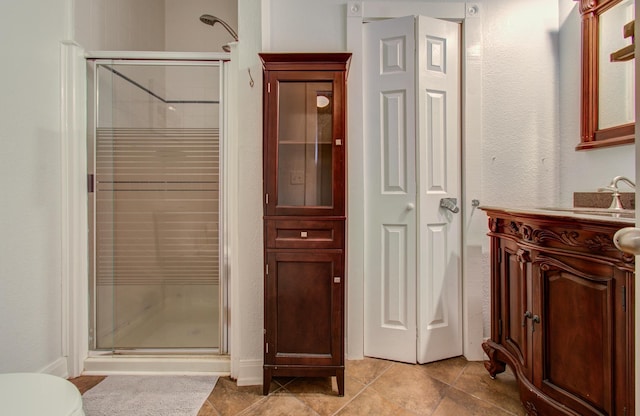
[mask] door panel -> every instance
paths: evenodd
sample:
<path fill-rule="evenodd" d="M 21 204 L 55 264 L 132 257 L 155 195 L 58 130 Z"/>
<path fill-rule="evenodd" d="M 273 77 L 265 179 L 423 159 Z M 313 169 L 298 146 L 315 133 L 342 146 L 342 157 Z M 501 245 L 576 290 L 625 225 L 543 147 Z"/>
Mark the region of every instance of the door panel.
<path fill-rule="evenodd" d="M 410 322 L 408 319 L 406 304 L 407 292 L 407 282 L 409 278 L 406 267 L 407 261 L 406 256 L 407 252 L 406 248 L 407 240 L 407 227 L 403 225 L 388 226 L 384 224 L 383 228 L 382 245 L 382 265 L 383 287 L 381 303 L 382 315 L 382 319 L 381 326 L 385 328 L 401 330 L 405 331 L 409 329 Z"/>
<path fill-rule="evenodd" d="M 365 135 L 367 143 L 366 164 L 366 195 L 365 300 L 365 355 L 413 363 L 416 359 L 416 296 L 416 231 L 415 140 L 414 17 L 409 17 L 375 22 L 365 25 L 365 75 L 368 86 L 365 90 Z"/>
<path fill-rule="evenodd" d="M 221 183 L 224 148 L 220 126 L 221 106 L 224 102 L 220 89 L 223 72 L 219 62 L 164 62 L 138 61 L 116 62 L 103 60 L 90 62 L 90 72 L 95 79 L 89 140 L 90 206 L 90 230 L 91 350 L 123 350 L 177 348 L 225 348 L 222 336 L 224 330 L 224 266 L 220 263 L 223 249 L 224 207 Z"/>
<path fill-rule="evenodd" d="M 460 101 L 459 24 L 422 16 L 418 16 L 417 35 L 417 73 L 418 87 L 417 107 L 418 199 L 419 212 L 418 217 L 418 346 L 417 359 L 421 364 L 462 354 L 461 271 L 461 229 L 462 215 L 440 207 L 440 198 L 461 198 Z"/>
<path fill-rule="evenodd" d="M 501 318 L 503 325 L 502 343 L 516 357 L 521 365 L 526 376 L 531 377 L 532 372 L 530 355 L 532 339 L 529 335 L 531 326 L 532 315 L 531 310 L 531 260 L 529 252 L 519 250 L 517 245 L 510 241 L 502 240 L 500 249 L 502 254 L 501 274 L 504 280 L 501 285 L 506 293 L 503 296 L 504 302 L 501 307 L 502 311 Z"/>

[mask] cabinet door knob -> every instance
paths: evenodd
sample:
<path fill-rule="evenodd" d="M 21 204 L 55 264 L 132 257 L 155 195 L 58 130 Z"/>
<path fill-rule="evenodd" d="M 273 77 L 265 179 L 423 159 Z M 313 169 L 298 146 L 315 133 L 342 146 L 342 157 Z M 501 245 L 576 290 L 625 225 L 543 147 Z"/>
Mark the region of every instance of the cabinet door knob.
<path fill-rule="evenodd" d="M 524 328 L 526 325 L 526 321 L 527 319 L 531 319 L 533 315 L 530 311 L 527 311 L 524 313 L 522 325 Z"/>

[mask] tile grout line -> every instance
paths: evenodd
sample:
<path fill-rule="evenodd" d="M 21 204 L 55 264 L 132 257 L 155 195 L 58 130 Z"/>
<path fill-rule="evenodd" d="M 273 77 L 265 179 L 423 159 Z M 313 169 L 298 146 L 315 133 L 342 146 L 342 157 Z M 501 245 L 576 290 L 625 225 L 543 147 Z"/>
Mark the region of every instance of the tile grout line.
<path fill-rule="evenodd" d="M 276 381 L 276 383 L 280 386 L 265 396 L 266 395 L 261 395 L 261 398 L 248 406 L 235 414 L 235 415 L 232 416 L 239 416 L 246 413 L 248 410 L 256 406 L 269 398 L 272 393 L 275 393 L 281 390 L 284 390 L 284 388 L 281 384 Z"/>
<path fill-rule="evenodd" d="M 468 360 L 463 368 L 450 384 L 440 379 L 427 374 L 427 376 L 437 381 L 441 382 L 447 386 L 444 390 L 442 396 L 433 409 L 430 415 L 433 415 L 438 409 L 444 400 L 447 396 L 447 392 L 453 388 L 455 388 L 454 385 L 463 373 L 469 364 Z M 459 391 L 461 390 L 455 389 Z"/>
<path fill-rule="evenodd" d="M 294 398 L 304 405 L 304 407 L 310 410 L 316 414 L 316 415 L 320 416 L 320 414 L 314 409 L 310 406 L 295 393 L 290 391 L 285 386 L 290 384 L 298 378 L 294 378 L 289 382 L 285 384 L 282 388 L 284 390 Z"/>
<path fill-rule="evenodd" d="M 469 365 L 470 361 L 466 361 L 466 363 L 462 369 L 452 382 L 450 385 L 450 386 L 454 387 Z"/>
<path fill-rule="evenodd" d="M 332 416 L 336 415 L 341 411 L 358 397 L 366 390 L 372 386 L 374 382 L 378 380 L 381 376 L 385 374 L 389 369 L 396 364 L 392 362 L 390 365 L 374 378 L 368 383 L 365 383 L 363 388 L 357 393 L 346 403 L 334 412 Z M 345 383 L 345 394 L 346 392 L 346 381 Z"/>
<path fill-rule="evenodd" d="M 518 415 L 496 404 L 476 395 L 466 391 L 460 388 L 455 385 L 460 378 L 464 373 L 466 369 L 470 366 L 471 361 L 467 361 L 467 362 L 462 370 L 458 375 L 450 387 L 481 401 L 488 404 L 509 414 L 514 416 Z"/>

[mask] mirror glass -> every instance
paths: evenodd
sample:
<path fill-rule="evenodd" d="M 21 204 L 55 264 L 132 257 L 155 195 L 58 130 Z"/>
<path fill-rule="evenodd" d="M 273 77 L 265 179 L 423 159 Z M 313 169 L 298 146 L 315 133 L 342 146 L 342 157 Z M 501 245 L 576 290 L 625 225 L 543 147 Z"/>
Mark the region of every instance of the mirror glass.
<path fill-rule="evenodd" d="M 634 76 L 634 59 L 620 62 L 610 62 L 610 53 L 621 49 L 631 43 L 631 38 L 624 38 L 623 27 L 634 19 L 634 0 L 624 0 L 600 15 L 599 24 L 598 80 L 599 84 L 598 97 L 598 130 L 634 122 L 634 93 L 635 89 Z"/>

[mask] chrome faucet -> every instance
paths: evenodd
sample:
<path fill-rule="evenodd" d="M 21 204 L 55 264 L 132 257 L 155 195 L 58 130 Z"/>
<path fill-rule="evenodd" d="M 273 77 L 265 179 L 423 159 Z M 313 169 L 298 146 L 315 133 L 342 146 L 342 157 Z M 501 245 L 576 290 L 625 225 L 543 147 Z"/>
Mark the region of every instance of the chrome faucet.
<path fill-rule="evenodd" d="M 625 183 L 634 190 L 636 189 L 635 183 L 628 178 L 623 176 L 617 176 L 612 179 L 610 184 L 606 187 L 602 188 L 598 188 L 598 192 L 612 192 L 612 201 L 609 209 L 624 209 L 620 199 L 620 194 L 618 186 L 618 182 L 623 182 Z"/>

